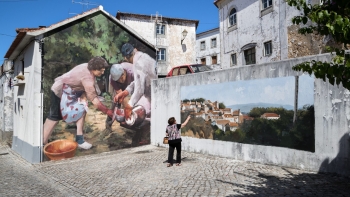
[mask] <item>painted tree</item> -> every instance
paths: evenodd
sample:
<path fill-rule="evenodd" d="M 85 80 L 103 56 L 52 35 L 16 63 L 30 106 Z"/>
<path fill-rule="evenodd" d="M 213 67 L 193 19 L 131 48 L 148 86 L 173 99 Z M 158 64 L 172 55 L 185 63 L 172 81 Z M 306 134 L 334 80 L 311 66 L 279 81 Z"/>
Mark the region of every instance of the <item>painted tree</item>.
<path fill-rule="evenodd" d="M 332 85 L 342 83 L 343 87 L 350 90 L 350 57 L 344 53 L 349 48 L 350 40 L 350 0 L 324 0 L 323 3 L 314 5 L 309 4 L 304 0 L 286 0 L 288 5 L 296 7 L 299 10 L 303 10 L 303 15 L 299 16 L 295 16 L 292 20 L 293 23 L 298 25 L 303 23 L 303 27 L 299 28 L 299 33 L 304 34 L 308 34 L 315 33 L 332 38 L 336 42 L 340 44 L 338 47 L 328 47 L 329 51 L 335 54 L 331 62 L 323 62 L 314 60 L 310 62 L 304 62 L 293 67 L 294 70 L 299 71 L 307 72 L 310 74 L 314 73 L 316 78 L 322 78 L 325 82 L 327 78 Z"/>

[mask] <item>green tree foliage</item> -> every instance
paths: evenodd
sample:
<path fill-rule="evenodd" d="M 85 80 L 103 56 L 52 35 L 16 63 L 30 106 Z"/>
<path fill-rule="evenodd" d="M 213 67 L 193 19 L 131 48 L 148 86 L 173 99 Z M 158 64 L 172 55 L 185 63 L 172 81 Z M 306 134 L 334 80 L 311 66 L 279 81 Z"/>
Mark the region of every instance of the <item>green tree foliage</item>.
<path fill-rule="evenodd" d="M 225 132 L 216 127 L 213 127 L 213 139 L 218 140 L 239 142 L 240 143 L 264 145 L 284 147 L 313 152 L 315 151 L 314 129 L 315 125 L 314 120 L 314 106 L 305 106 L 297 111 L 298 119 L 294 124 L 293 119 L 294 112 L 291 110 L 287 110 L 283 108 L 254 108 L 250 111 L 250 115 L 254 114 L 255 116 L 254 120 L 249 120 L 245 121 L 239 125 L 239 128 L 234 131 L 227 130 Z M 260 116 L 265 113 L 276 113 L 280 115 L 280 118 L 276 120 L 271 120 L 260 118 Z"/>
<path fill-rule="evenodd" d="M 226 107 L 224 103 L 222 102 L 220 102 L 219 105 L 219 109 L 225 109 Z"/>
<path fill-rule="evenodd" d="M 201 103 L 205 101 L 205 99 L 203 98 L 198 98 L 194 99 L 191 99 L 191 102 L 200 102 Z"/>
<path fill-rule="evenodd" d="M 324 36 L 330 36 L 338 43 L 342 43 L 343 48 L 329 48 L 329 50 L 336 53 L 336 56 L 334 57 L 332 62 L 328 62 L 314 61 L 301 63 L 293 67 L 294 70 L 299 71 L 307 72 L 310 74 L 314 73 L 316 78 L 322 78 L 325 82 L 327 78 L 332 85 L 342 83 L 342 86 L 350 90 L 350 58 L 344 58 L 345 52 L 344 48 L 347 49 L 350 42 L 350 0 L 324 0 L 324 4 L 319 4 L 313 5 L 307 4 L 305 0 L 286 0 L 289 6 L 293 6 L 304 12 L 302 16 L 295 16 L 292 20 L 293 23 L 298 25 L 302 23 L 304 26 L 299 29 L 299 33 L 304 34 L 317 33 Z"/>

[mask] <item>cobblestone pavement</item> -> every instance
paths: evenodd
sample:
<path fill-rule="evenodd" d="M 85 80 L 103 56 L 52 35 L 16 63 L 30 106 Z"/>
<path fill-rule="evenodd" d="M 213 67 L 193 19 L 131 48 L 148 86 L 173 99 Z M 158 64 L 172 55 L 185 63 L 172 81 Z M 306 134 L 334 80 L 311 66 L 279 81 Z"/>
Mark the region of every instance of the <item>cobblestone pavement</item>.
<path fill-rule="evenodd" d="M 182 166 L 166 167 L 167 149 L 150 145 L 93 155 L 72 158 L 67 160 L 51 161 L 33 165 L 28 163 L 6 146 L 0 146 L 0 196 L 100 196 L 235 196 L 350 196 L 350 178 L 329 174 L 320 174 L 294 169 L 235 160 L 187 152 L 182 153 Z"/>

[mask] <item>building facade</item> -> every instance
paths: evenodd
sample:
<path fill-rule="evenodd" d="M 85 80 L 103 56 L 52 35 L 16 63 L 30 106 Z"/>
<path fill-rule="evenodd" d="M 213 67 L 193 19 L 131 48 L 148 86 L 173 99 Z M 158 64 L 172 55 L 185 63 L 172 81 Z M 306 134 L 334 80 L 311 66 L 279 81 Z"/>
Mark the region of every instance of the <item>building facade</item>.
<path fill-rule="evenodd" d="M 197 63 L 202 63 L 200 64 L 208 65 L 213 69 L 219 69 L 221 68 L 220 63 L 220 35 L 219 28 L 216 28 L 200 33 L 199 32 L 196 36 L 196 59 Z"/>
<path fill-rule="evenodd" d="M 187 64 L 192 64 L 196 63 L 196 56 L 195 52 L 196 40 L 196 31 L 199 21 L 197 20 L 192 20 L 175 18 L 163 17 L 159 15 L 147 15 L 137 14 L 118 12 L 116 16 L 118 20 L 130 27 L 149 42 L 158 48 L 156 60 L 157 60 L 157 72 L 159 77 L 166 76 L 172 67 Z"/>
<path fill-rule="evenodd" d="M 291 19 L 296 16 L 302 13 L 293 7 L 291 7 L 283 0 L 217 0 L 213 3 L 218 7 L 220 25 L 221 59 L 222 67 L 227 68 L 233 66 L 239 66 L 253 64 L 259 64 L 292 58 L 322 53 L 325 47 L 321 44 L 324 38 L 314 35 L 309 35 L 305 36 L 298 33 L 298 26 L 293 24 Z M 313 0 L 308 3 L 320 3 L 316 0 Z"/>

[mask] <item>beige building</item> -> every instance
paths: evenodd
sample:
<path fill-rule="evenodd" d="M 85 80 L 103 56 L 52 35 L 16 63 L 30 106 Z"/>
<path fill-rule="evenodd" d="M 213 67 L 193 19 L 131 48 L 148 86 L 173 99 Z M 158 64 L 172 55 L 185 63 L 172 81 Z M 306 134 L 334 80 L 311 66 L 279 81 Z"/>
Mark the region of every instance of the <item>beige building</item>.
<path fill-rule="evenodd" d="M 197 20 L 192 20 L 176 18 L 163 17 L 160 15 L 146 15 L 129 13 L 117 12 L 116 18 L 131 28 L 152 44 L 158 48 L 156 60 L 157 60 L 157 72 L 159 77 L 166 76 L 172 67 L 185 64 L 192 64 L 196 63 L 196 31 L 199 21 Z"/>

